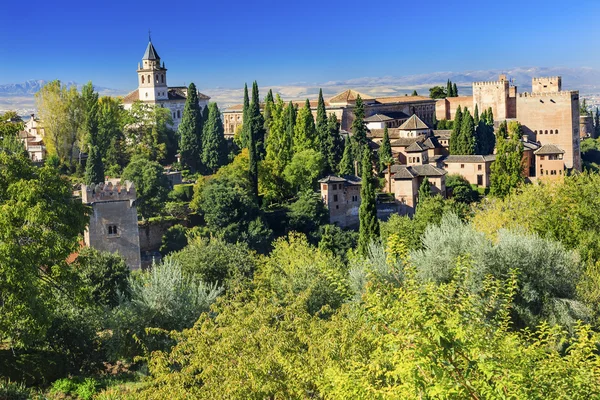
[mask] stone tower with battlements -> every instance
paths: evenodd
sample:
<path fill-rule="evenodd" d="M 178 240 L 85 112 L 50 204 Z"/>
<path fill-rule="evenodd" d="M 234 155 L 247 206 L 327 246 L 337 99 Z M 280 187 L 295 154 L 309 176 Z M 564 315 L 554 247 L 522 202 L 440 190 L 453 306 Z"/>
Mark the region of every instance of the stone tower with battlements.
<path fill-rule="evenodd" d="M 152 102 L 162 100 L 168 100 L 168 91 L 166 70 L 164 63 L 161 66 L 161 60 L 150 39 L 142 60 L 142 65 L 138 64 L 138 75 L 139 99 L 143 101 L 148 101 Z"/>
<path fill-rule="evenodd" d="M 125 261 L 130 269 L 139 269 L 141 265 L 140 246 L 137 211 L 135 203 L 136 193 L 133 183 L 127 181 L 124 185 L 108 183 L 101 183 L 94 185 L 81 185 L 82 201 L 92 207 L 92 213 L 89 224 L 84 234 L 85 244 L 98 250 L 113 253 L 118 253 Z"/>

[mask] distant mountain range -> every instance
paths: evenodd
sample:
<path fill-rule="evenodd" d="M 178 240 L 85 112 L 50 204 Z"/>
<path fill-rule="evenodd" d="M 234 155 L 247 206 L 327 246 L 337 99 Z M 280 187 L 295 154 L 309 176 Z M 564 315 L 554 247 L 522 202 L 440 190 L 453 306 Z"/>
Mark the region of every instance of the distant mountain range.
<path fill-rule="evenodd" d="M 260 88 L 263 94 L 271 88 L 274 93 L 278 93 L 286 100 L 298 100 L 317 97 L 319 89 L 322 88 L 325 97 L 330 97 L 346 89 L 351 88 L 372 96 L 396 96 L 410 93 L 416 89 L 420 95 L 429 95 L 428 89 L 435 85 L 445 85 L 448 79 L 457 84 L 461 95 L 471 95 L 471 84 L 475 81 L 484 81 L 497 80 L 499 74 L 506 74 L 518 88 L 519 92 L 531 91 L 531 78 L 545 76 L 562 76 L 563 88 L 567 90 L 578 90 L 585 96 L 600 93 L 600 70 L 584 67 L 575 68 L 553 67 L 519 67 L 505 70 L 481 70 L 458 72 L 438 72 L 405 76 L 367 77 L 320 83 L 311 83 L 303 82 Z M 0 111 L 15 110 L 23 116 L 35 111 L 33 95 L 48 81 L 42 80 L 30 80 L 22 83 L 6 84 L 0 85 Z M 243 94 L 242 88 L 201 88 L 200 90 L 218 103 L 221 109 L 241 102 Z M 102 95 L 125 95 L 130 91 L 98 87 L 95 89 Z M 65 82 L 69 85 L 82 86 L 75 82 Z"/>

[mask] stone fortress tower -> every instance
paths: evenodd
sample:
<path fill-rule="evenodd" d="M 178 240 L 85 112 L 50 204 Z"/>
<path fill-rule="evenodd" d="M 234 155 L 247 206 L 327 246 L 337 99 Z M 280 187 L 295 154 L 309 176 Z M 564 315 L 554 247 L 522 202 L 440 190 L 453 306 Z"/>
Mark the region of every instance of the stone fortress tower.
<path fill-rule="evenodd" d="M 137 211 L 135 202 L 136 198 L 136 191 L 132 182 L 126 181 L 124 185 L 108 183 L 101 183 L 94 185 L 82 185 L 81 191 L 83 203 L 91 206 L 93 212 L 90 218 L 89 225 L 84 234 L 85 244 L 98 250 L 113 253 L 118 253 L 125 261 L 130 269 L 139 269 L 141 265 L 140 246 Z"/>

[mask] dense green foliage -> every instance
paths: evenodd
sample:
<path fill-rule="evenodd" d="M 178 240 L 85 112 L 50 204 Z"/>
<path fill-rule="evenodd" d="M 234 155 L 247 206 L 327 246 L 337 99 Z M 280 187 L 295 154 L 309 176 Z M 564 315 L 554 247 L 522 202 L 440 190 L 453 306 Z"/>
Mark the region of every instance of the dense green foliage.
<path fill-rule="evenodd" d="M 369 245 L 379 237 L 380 232 L 379 221 L 377 218 L 377 214 L 375 192 L 373 182 L 373 178 L 371 158 L 371 151 L 366 147 L 363 152 L 362 164 L 361 187 L 361 204 L 359 210 L 359 218 L 360 224 L 359 229 L 358 252 L 363 255 L 367 255 Z"/>
<path fill-rule="evenodd" d="M 523 181 L 523 145 L 521 141 L 522 133 L 520 124 L 515 121 L 511 121 L 506 128 L 506 122 L 503 122 L 497 135 L 497 145 L 496 158 L 495 162 L 491 164 L 490 187 L 490 193 L 495 196 L 504 197 L 513 189 L 520 185 Z M 503 134 L 508 129 L 507 137 Z"/>
<path fill-rule="evenodd" d="M 208 106 L 209 111 L 208 118 L 204 123 L 202 141 L 202 163 L 204 168 L 210 173 L 214 173 L 221 166 L 225 164 L 227 155 L 227 145 L 224 136 L 224 130 L 219 109 L 216 103 L 210 103 Z"/>
<path fill-rule="evenodd" d="M 387 126 L 384 130 L 384 134 L 382 142 L 379 149 L 379 165 L 380 171 L 386 170 L 394 161 L 392 154 L 391 145 L 389 137 L 388 129 Z"/>
<path fill-rule="evenodd" d="M 162 167 L 156 161 L 150 161 L 145 158 L 139 157 L 133 159 L 123 172 L 122 179 L 130 181 L 134 183 L 137 197 L 137 210 L 143 218 L 148 218 L 157 214 L 166 200 L 169 191 L 167 178 L 163 173 Z"/>
<path fill-rule="evenodd" d="M 104 174 L 104 167 L 101 156 L 100 152 L 96 146 L 90 146 L 89 149 L 85 172 L 84 183 L 88 185 L 100 183 L 104 182 L 105 179 Z"/>
<path fill-rule="evenodd" d="M 182 164 L 194 171 L 202 169 L 201 161 L 203 153 L 203 128 L 202 111 L 200 107 L 196 87 L 194 83 L 190 83 L 181 122 L 178 128 L 179 142 L 179 147 Z"/>

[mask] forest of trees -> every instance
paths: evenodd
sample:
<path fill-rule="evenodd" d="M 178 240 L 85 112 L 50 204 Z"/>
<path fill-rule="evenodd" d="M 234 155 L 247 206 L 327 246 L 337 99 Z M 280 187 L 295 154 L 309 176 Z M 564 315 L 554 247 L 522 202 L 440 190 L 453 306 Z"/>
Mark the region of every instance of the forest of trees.
<path fill-rule="evenodd" d="M 461 399 L 600 398 L 600 213 L 600 176 L 591 170 L 551 184 L 523 184 L 521 128 L 517 122 L 502 123 L 494 133 L 492 110 L 458 110 L 453 125 L 451 154 L 492 154 L 496 148 L 490 192 L 485 198 L 459 175 L 446 176 L 448 199 L 433 195 L 427 179 L 420 187 L 415 215 L 377 220 L 376 206 L 381 174 L 394 163 L 387 129 L 377 152 L 369 146 L 362 99 L 356 99 L 351 136 L 342 137 L 336 116 L 327 114 L 321 91 L 314 116 L 310 102 L 287 103 L 270 91 L 262 98 L 256 82 L 245 88 L 243 126 L 234 139 L 226 141 L 217 104 L 201 109 L 192 83 L 180 126 L 173 131 L 168 111 L 138 103 L 126 111 L 118 98 L 99 97 L 90 82 L 81 91 L 52 81 L 36 97 L 47 134 L 49 156 L 44 166 L 34 166 L 16 136 L 23 124 L 13 112 L 2 116 L 0 127 L 0 398 L 162 399 L 169 398 L 251 399 L 446 398 Z M 80 246 L 91 210 L 72 194 L 75 185 L 103 180 L 106 175 L 134 181 L 138 196 L 137 207 L 142 222 L 175 221 L 162 239 L 162 260 L 145 271 L 130 271 L 120 256 Z M 356 174 L 362 179 L 358 232 L 330 225 L 328 211 L 316 191 L 318 179 L 329 174 Z M 187 183 L 170 188 L 163 172 L 166 165 L 182 170 Z M 455 85 L 448 82 L 447 91 L 457 96 Z M 78 153 L 88 156 L 84 165 Z"/>

